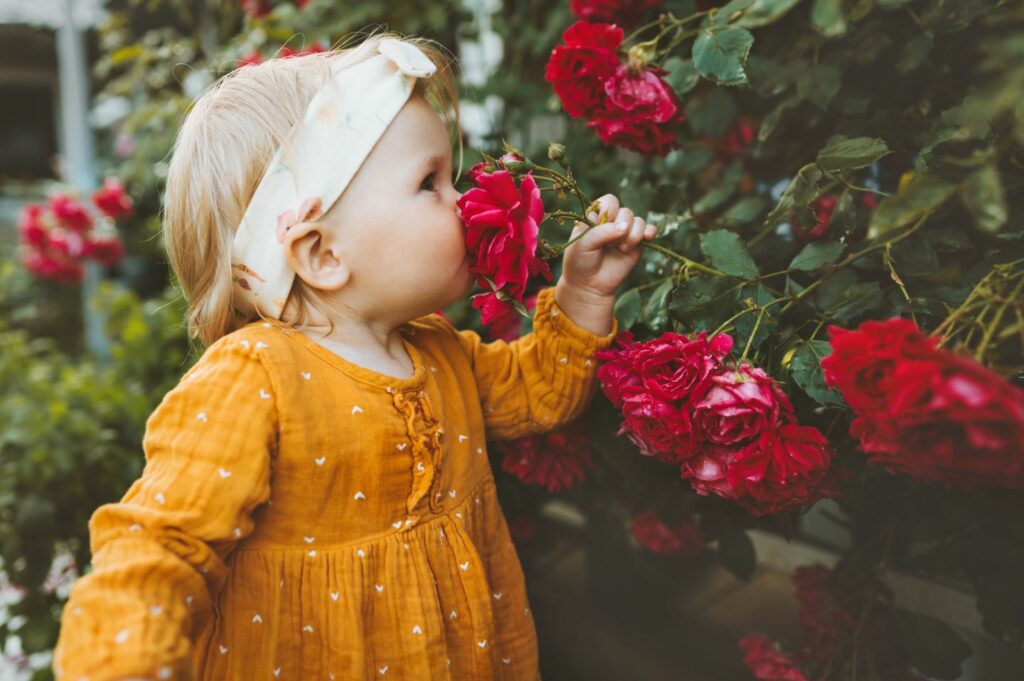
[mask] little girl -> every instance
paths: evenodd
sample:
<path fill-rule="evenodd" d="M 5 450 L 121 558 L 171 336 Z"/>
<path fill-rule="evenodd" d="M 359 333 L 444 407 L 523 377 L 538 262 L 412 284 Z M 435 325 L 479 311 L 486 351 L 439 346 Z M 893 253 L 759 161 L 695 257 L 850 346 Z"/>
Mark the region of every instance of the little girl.
<path fill-rule="evenodd" d="M 617 328 L 612 312 L 615 291 L 655 231 L 607 194 L 600 205 L 607 221 L 566 249 L 561 280 L 538 295 L 533 332 L 515 341 L 486 343 L 433 312 L 467 295 L 473 283 L 453 184 L 450 139 L 436 107 L 457 112 L 450 61 L 427 41 L 377 34 L 352 48 L 244 67 L 222 79 L 197 101 L 178 134 L 166 190 L 165 233 L 170 262 L 189 302 L 189 330 L 207 349 L 148 419 L 144 439 L 145 469 L 120 502 L 101 506 L 90 519 L 93 570 L 76 582 L 65 610 L 53 667 L 61 679 L 426 680 L 538 680 L 537 644 L 521 568 L 497 499 L 485 442 L 552 430 L 581 413 L 595 389 L 593 353 L 611 344 Z"/>

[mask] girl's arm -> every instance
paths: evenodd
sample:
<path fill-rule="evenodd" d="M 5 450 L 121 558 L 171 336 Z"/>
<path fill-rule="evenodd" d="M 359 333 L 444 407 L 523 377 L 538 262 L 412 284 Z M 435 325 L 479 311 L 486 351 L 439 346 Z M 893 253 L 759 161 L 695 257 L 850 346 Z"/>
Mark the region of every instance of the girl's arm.
<path fill-rule="evenodd" d="M 226 578 L 225 556 L 253 530 L 252 512 L 270 496 L 270 467 L 278 433 L 274 386 L 255 345 L 237 332 L 214 343 L 149 417 L 143 441 L 146 469 L 119 502 L 101 506 L 90 519 L 92 572 L 77 580 L 62 616 L 60 637 L 54 655 L 54 669 L 65 679 L 185 678 L 191 672 L 192 640 L 211 613 L 211 600 Z"/>
<path fill-rule="evenodd" d="M 483 344 L 478 334 L 470 330 L 457 331 L 458 338 L 471 360 L 489 439 L 505 440 L 552 430 L 576 417 L 586 408 L 596 388 L 594 352 L 610 346 L 617 332 L 617 320 L 610 318 L 608 334 L 599 336 L 576 323 L 555 301 L 555 288 L 547 288 L 538 293 L 533 332 L 510 343 L 500 340 Z"/>

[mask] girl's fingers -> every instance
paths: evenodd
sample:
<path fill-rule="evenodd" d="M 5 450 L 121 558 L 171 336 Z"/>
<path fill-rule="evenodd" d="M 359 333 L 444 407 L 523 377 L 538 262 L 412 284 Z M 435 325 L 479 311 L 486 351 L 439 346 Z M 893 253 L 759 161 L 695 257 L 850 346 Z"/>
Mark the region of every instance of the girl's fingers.
<path fill-rule="evenodd" d="M 580 247 L 580 251 L 588 251 L 599 250 L 622 240 L 627 233 L 627 231 L 620 228 L 620 225 L 616 222 L 608 222 L 596 226 L 590 229 L 577 243 Z"/>
<path fill-rule="evenodd" d="M 596 222 L 599 220 L 601 214 L 605 215 L 605 221 L 612 222 L 618 217 L 619 207 L 618 199 L 613 194 L 606 194 L 598 199 L 599 207 L 598 213 L 591 211 L 587 216 L 591 221 Z"/>
<path fill-rule="evenodd" d="M 628 235 L 620 245 L 622 252 L 626 253 L 633 249 L 643 239 L 646 226 L 645 222 L 642 217 L 637 216 L 633 218 L 631 227 L 628 233 Z"/>

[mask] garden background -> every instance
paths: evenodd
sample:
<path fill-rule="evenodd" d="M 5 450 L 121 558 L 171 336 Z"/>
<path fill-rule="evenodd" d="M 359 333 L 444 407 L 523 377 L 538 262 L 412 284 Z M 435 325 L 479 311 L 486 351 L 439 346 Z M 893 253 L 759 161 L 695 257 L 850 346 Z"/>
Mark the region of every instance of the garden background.
<path fill-rule="evenodd" d="M 657 434 L 615 389 L 631 378 L 605 372 L 604 387 L 585 416 L 560 432 L 493 447 L 494 473 L 527 575 L 541 639 L 542 671 L 547 679 L 945 679 L 1024 680 L 1024 222 L 1024 4 L 986 0 L 706 0 L 414 2 L 139 0 L 24 2 L 0 2 L 0 140 L 0 638 L 5 660 L 0 677 L 45 679 L 70 581 L 89 560 L 86 523 L 96 506 L 119 498 L 142 468 L 141 440 L 146 417 L 196 358 L 183 327 L 184 304 L 167 267 L 160 235 L 160 199 L 172 139 L 190 102 L 219 76 L 260 60 L 320 50 L 374 25 L 434 39 L 455 53 L 461 70 L 465 164 L 543 178 L 545 250 L 567 239 L 572 220 L 558 219 L 610 191 L 661 231 L 620 293 L 615 315 L 637 342 L 656 343 L 667 334 L 728 334 L 734 343 L 723 362 L 783 391 L 792 422 L 821 435 L 819 466 L 788 481 L 769 462 L 755 485 L 697 471 L 694 461 L 736 464 L 732 453 L 693 454 L 650 444 Z M 936 378 L 910 417 L 906 405 L 871 411 L 835 376 L 880 374 L 921 338 L 929 336 Z M 455 324 L 509 340 L 531 328 L 527 319 L 484 326 L 469 299 L 444 311 Z M 871 345 L 865 320 L 907 319 L 913 330 Z M 846 356 L 833 347 L 837 328 L 862 331 Z M 530 282 L 523 305 L 547 282 Z M 836 350 L 833 376 L 820 363 Z M 886 418 L 902 430 L 878 435 Z"/>

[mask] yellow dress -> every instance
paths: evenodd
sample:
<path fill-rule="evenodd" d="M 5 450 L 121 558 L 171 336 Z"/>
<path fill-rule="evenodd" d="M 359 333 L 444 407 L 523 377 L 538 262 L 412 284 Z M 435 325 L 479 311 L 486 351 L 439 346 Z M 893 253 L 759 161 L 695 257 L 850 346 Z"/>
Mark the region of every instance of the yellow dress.
<path fill-rule="evenodd" d="M 416 371 L 410 379 L 387 376 L 351 363 L 281 322 L 255 322 L 214 342 L 148 418 L 144 439 L 145 469 L 120 502 L 101 506 L 90 519 L 93 571 L 76 581 L 64 614 L 53 666 L 60 679 L 99 681 L 135 676 L 157 679 L 324 680 L 534 680 L 539 677 L 536 636 L 519 560 L 497 500 L 485 442 L 551 430 L 580 414 L 595 391 L 593 352 L 611 344 L 618 325 L 606 336 L 596 336 L 571 321 L 554 302 L 554 288 L 539 294 L 533 332 L 513 342 L 484 343 L 473 331 L 457 331 L 440 315 L 428 315 L 403 325 L 401 334 Z"/>

